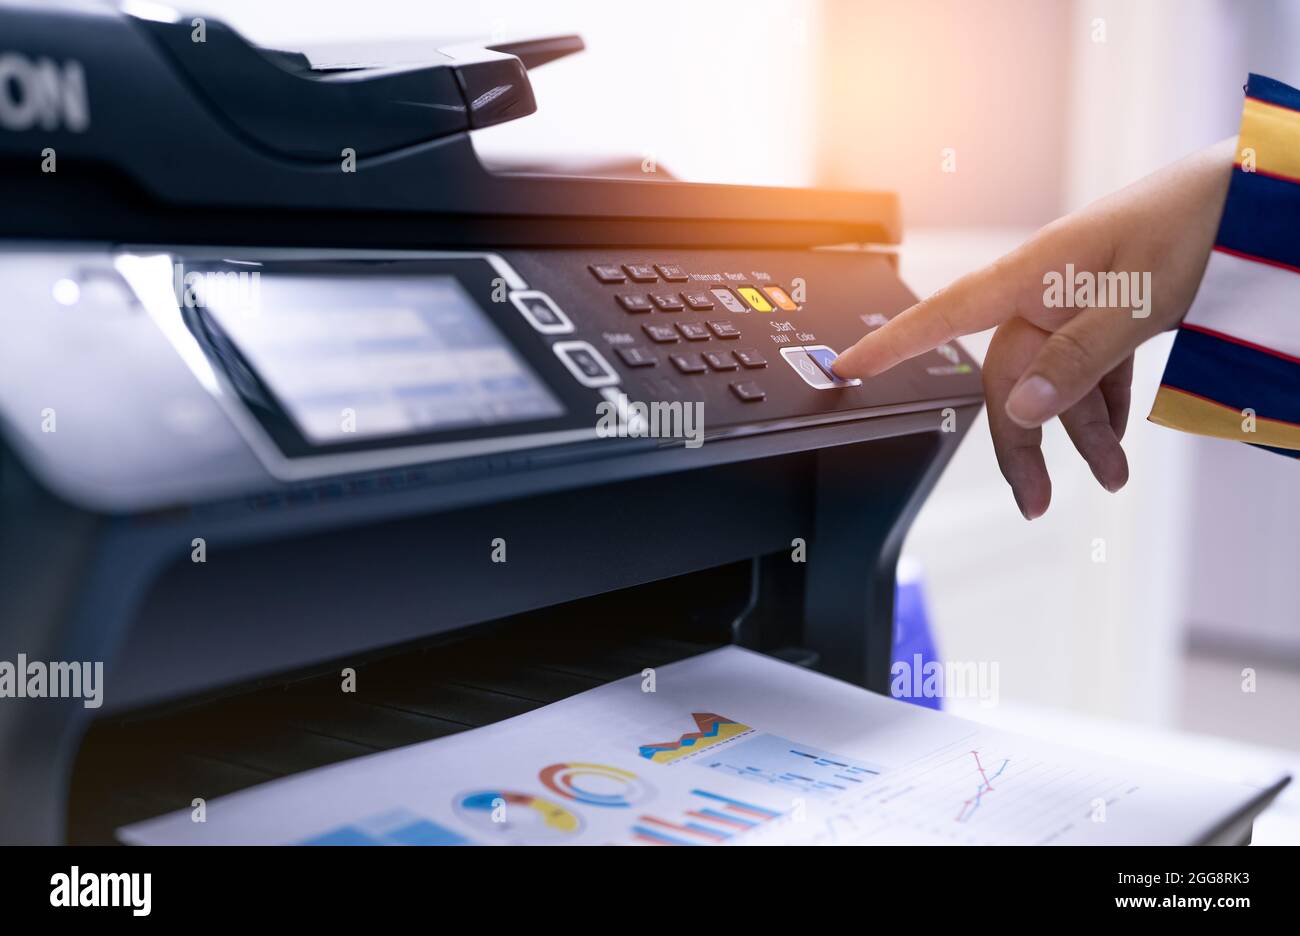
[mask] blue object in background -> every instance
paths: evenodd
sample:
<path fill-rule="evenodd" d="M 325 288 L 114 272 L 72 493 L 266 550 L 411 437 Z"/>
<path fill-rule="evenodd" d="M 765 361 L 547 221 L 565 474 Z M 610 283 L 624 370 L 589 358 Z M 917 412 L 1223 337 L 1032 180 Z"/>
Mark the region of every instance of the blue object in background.
<path fill-rule="evenodd" d="M 891 677 L 891 695 L 914 704 L 937 710 L 942 709 L 942 697 L 938 695 L 928 697 L 914 689 L 924 683 L 924 665 L 939 658 L 927 610 L 920 564 L 914 558 L 903 556 L 897 566 Z M 902 692 L 898 691 L 900 667 L 906 679 L 902 681 Z"/>

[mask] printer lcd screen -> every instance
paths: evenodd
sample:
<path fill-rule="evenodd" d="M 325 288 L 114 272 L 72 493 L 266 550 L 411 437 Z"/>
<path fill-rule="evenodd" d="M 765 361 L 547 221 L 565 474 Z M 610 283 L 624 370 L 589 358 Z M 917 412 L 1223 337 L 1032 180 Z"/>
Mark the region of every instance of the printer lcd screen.
<path fill-rule="evenodd" d="M 563 406 L 454 276 L 318 276 L 264 273 L 241 288 L 223 289 L 218 279 L 202 303 L 310 442 L 324 444 L 368 437 L 432 432 L 545 419 L 565 414 Z"/>

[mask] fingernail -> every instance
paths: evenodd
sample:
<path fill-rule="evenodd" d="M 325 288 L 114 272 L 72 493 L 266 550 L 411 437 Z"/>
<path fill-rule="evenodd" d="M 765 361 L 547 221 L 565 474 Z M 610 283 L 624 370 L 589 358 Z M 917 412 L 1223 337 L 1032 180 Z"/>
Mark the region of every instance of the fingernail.
<path fill-rule="evenodd" d="M 1006 411 L 1012 420 L 1026 428 L 1031 428 L 1042 424 L 1055 414 L 1058 397 L 1056 389 L 1046 378 L 1035 375 L 1026 379 L 1013 390 L 1006 403 Z"/>

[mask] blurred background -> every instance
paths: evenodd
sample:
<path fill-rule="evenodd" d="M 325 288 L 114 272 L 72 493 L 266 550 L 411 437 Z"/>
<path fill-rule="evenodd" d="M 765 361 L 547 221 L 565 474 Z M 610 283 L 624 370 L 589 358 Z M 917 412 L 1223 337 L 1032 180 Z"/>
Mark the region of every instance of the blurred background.
<path fill-rule="evenodd" d="M 540 112 L 522 121 L 481 132 L 475 142 L 485 159 L 528 163 L 618 158 L 689 180 L 898 190 L 905 212 L 902 276 L 921 295 L 1000 255 L 1040 225 L 1236 131 L 1245 76 L 1254 70 L 1300 86 L 1300 2 L 1211 0 L 748 0 L 643 4 L 517 0 L 459 4 L 409 0 L 370 0 L 363 6 L 314 0 L 193 0 L 182 9 L 222 17 L 261 43 L 292 49 L 338 41 L 510 38 L 577 31 L 589 50 L 534 74 Z M 915 526 L 905 551 L 920 564 L 942 658 L 999 662 L 1002 708 L 1096 716 L 1300 751 L 1300 494 L 1294 461 L 1242 446 L 1187 437 L 1144 422 L 1170 341 L 1153 341 L 1138 356 L 1133 415 L 1126 440 L 1133 480 L 1118 496 L 1098 488 L 1058 427 L 1048 427 L 1045 444 L 1056 502 L 1045 519 L 1025 524 L 997 471 L 983 421 L 970 434 Z M 1243 669 L 1255 670 L 1257 692 L 1242 692 Z M 978 357 L 987 336 L 964 341 Z"/>

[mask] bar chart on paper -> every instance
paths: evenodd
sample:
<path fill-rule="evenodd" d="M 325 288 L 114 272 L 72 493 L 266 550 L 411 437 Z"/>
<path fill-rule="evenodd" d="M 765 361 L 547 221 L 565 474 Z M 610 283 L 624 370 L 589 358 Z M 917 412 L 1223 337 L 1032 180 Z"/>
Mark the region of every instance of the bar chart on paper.
<path fill-rule="evenodd" d="M 858 788 L 879 776 L 884 769 L 880 766 L 829 752 L 773 735 L 761 734 L 722 750 L 717 756 L 698 761 L 699 765 L 747 780 L 814 796 L 833 796 Z"/>
<path fill-rule="evenodd" d="M 653 815 L 642 815 L 632 830 L 634 838 L 638 842 L 661 845 L 685 845 L 718 844 L 728 842 L 781 818 L 782 812 L 747 801 L 702 789 L 692 789 L 690 793 L 687 807 L 681 816 L 669 819 Z"/>

